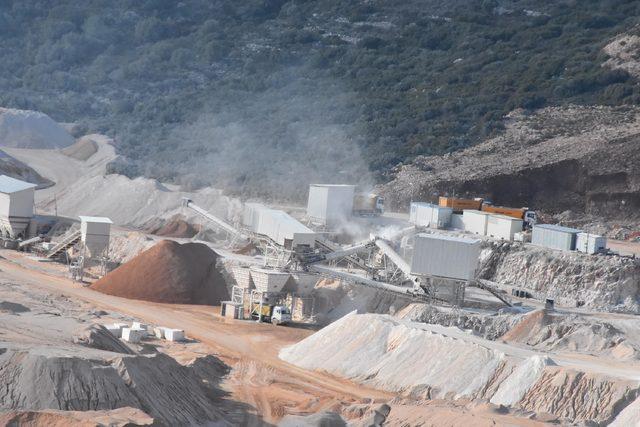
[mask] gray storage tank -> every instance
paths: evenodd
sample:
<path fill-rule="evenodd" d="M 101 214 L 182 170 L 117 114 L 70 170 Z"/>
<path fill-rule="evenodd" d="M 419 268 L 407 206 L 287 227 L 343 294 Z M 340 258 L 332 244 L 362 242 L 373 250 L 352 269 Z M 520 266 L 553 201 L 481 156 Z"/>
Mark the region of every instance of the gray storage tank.
<path fill-rule="evenodd" d="M 577 229 L 557 225 L 545 224 L 538 224 L 533 227 L 531 244 L 559 250 L 570 251 L 576 249 L 576 243 L 577 235 L 582 231 Z"/>

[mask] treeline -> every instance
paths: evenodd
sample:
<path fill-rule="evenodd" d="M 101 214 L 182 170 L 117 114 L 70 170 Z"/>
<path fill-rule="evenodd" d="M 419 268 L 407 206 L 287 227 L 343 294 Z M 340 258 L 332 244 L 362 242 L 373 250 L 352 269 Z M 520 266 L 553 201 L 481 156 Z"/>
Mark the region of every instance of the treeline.
<path fill-rule="evenodd" d="M 258 193 L 295 193 L 310 180 L 377 180 L 389 167 L 422 154 L 441 153 L 469 146 L 501 131 L 501 117 L 515 108 L 531 109 L 568 103 L 619 105 L 640 102 L 639 86 L 626 72 L 605 69 L 602 48 L 614 35 L 631 29 L 640 15 L 640 2 L 617 0 L 571 2 L 567 1 L 423 0 L 364 2 L 357 1 L 251 0 L 110 0 L 7 0 L 0 4 L 0 105 L 40 110 L 60 121 L 80 121 L 85 129 L 115 135 L 122 159 L 110 167 L 115 171 L 198 185 L 211 183 Z"/>

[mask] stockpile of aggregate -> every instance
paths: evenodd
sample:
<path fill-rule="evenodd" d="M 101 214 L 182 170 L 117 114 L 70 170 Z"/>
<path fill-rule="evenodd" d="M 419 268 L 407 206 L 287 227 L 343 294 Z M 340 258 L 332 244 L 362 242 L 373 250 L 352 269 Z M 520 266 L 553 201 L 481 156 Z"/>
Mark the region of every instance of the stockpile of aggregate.
<path fill-rule="evenodd" d="M 298 367 L 337 375 L 374 388 L 410 395 L 419 399 L 455 399 L 488 400 L 494 404 L 539 413 L 549 413 L 569 423 L 580 422 L 605 424 L 613 420 L 623 408 L 631 404 L 639 391 L 637 381 L 599 373 L 559 366 L 550 358 L 533 351 L 507 346 L 483 339 L 458 329 L 399 320 L 387 315 L 367 314 L 358 315 L 353 312 L 294 345 L 282 349 L 278 355 L 281 359 Z M 512 336 L 520 336 L 523 328 L 514 328 Z M 539 315 L 535 313 L 528 323 L 536 323 Z"/>
<path fill-rule="evenodd" d="M 199 232 L 192 224 L 177 216 L 175 216 L 165 221 L 162 219 L 160 224 L 153 225 L 148 228 L 148 232 L 157 236 L 181 238 L 192 238 Z"/>
<path fill-rule="evenodd" d="M 216 267 L 218 255 L 206 245 L 198 243 L 189 243 L 181 244 L 167 239 L 158 243 L 97 281 L 91 287 L 95 290 L 107 294 L 126 298 L 165 303 L 216 305 L 230 297 L 223 277 Z"/>
<path fill-rule="evenodd" d="M 38 149 L 53 149 L 66 147 L 74 143 L 74 139 L 61 125 L 57 123 L 44 113 L 34 111 L 0 108 L 0 137 L 1 145 L 6 147 Z"/>

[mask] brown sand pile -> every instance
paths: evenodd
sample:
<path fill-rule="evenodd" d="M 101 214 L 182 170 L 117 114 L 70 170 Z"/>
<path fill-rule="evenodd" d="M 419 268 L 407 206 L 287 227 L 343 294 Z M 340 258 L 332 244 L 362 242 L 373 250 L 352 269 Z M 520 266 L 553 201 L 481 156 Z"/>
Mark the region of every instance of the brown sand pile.
<path fill-rule="evenodd" d="M 100 292 L 126 298 L 144 300 L 153 302 L 216 305 L 229 297 L 224 278 L 216 268 L 217 254 L 204 244 L 196 243 L 181 244 L 165 239 L 94 283 L 91 288 Z"/>
<path fill-rule="evenodd" d="M 528 314 L 510 330 L 501 337 L 502 341 L 526 342 L 529 338 L 538 332 L 551 321 L 549 317 L 544 309 L 539 309 Z"/>
<path fill-rule="evenodd" d="M 82 138 L 73 144 L 61 150 L 63 154 L 67 155 L 69 157 L 74 158 L 78 160 L 85 161 L 98 151 L 98 146 L 96 142 L 90 139 L 86 138 Z"/>
<path fill-rule="evenodd" d="M 146 230 L 151 234 L 167 237 L 186 238 L 191 238 L 195 236 L 198 231 L 194 226 L 178 216 L 175 216 L 159 225 L 157 224 L 149 226 Z"/>

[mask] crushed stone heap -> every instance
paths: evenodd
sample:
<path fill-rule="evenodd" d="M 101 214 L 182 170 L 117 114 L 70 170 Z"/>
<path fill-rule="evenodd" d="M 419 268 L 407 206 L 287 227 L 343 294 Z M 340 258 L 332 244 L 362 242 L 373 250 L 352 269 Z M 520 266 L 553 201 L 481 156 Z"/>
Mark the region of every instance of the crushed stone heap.
<path fill-rule="evenodd" d="M 509 347 L 472 336 L 459 329 L 401 321 L 386 315 L 358 314 L 354 312 L 337 321 L 299 342 L 280 351 L 279 356 L 282 360 L 302 368 L 325 372 L 343 377 L 374 388 L 401 393 L 426 400 L 443 398 L 488 400 L 493 404 L 539 413 L 548 413 L 564 421 L 606 424 L 614 420 L 621 410 L 632 403 L 638 393 L 637 381 L 559 366 L 551 359 L 536 352 L 519 349 L 512 351 Z"/>
<path fill-rule="evenodd" d="M 74 138 L 59 124 L 43 113 L 34 111 L 0 108 L 0 137 L 1 145 L 6 147 L 38 149 L 54 149 L 66 147 L 74 143 Z"/>
<path fill-rule="evenodd" d="M 217 254 L 206 245 L 198 243 L 189 243 L 181 244 L 165 239 L 94 283 L 91 288 L 103 293 L 126 298 L 165 303 L 216 305 L 229 297 L 226 285 L 222 275 L 216 268 Z"/>

